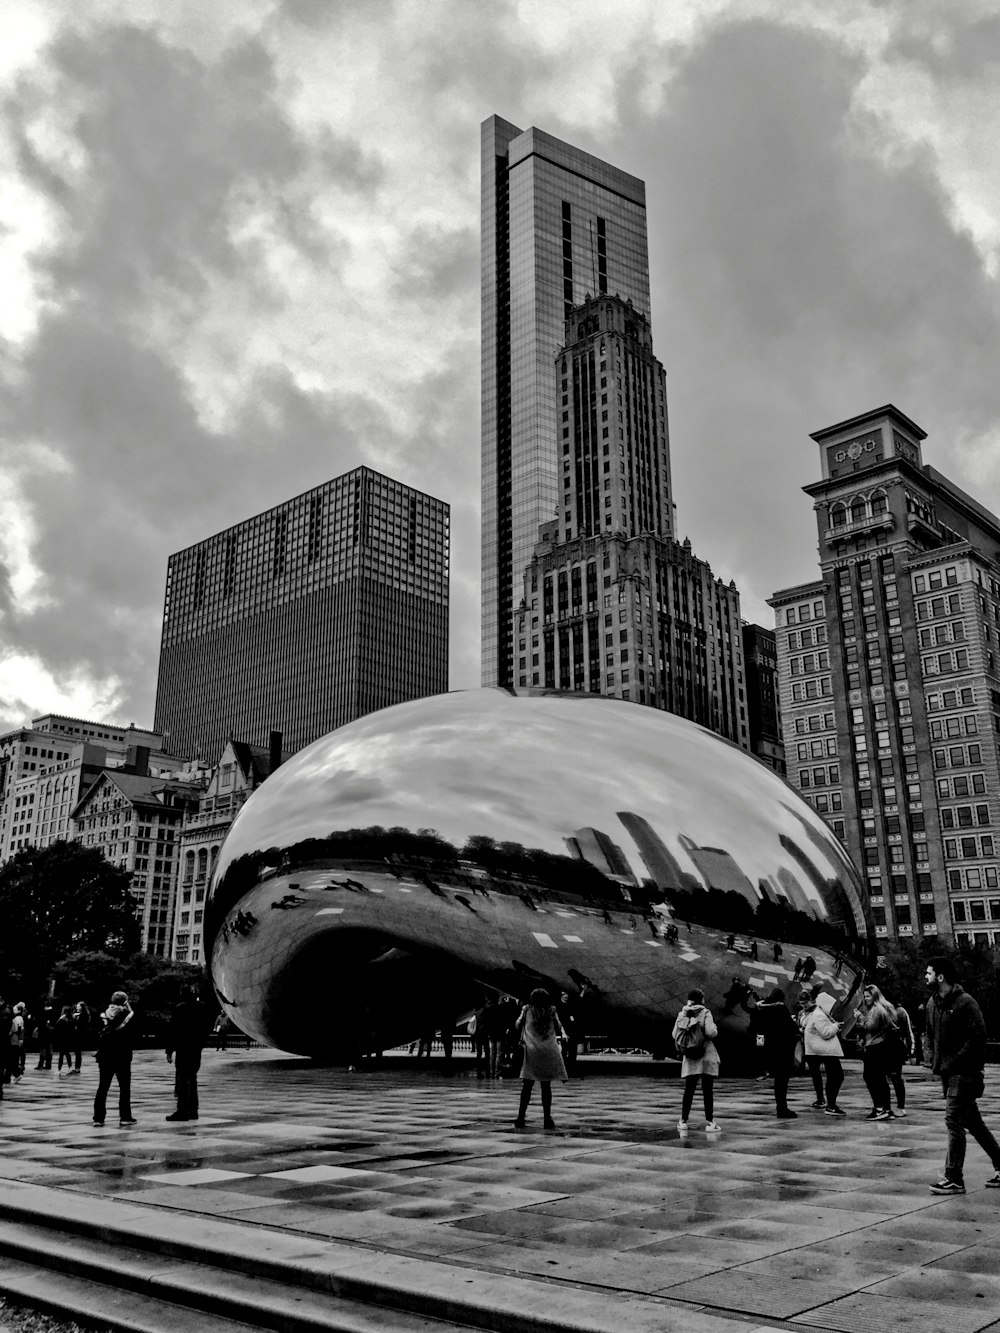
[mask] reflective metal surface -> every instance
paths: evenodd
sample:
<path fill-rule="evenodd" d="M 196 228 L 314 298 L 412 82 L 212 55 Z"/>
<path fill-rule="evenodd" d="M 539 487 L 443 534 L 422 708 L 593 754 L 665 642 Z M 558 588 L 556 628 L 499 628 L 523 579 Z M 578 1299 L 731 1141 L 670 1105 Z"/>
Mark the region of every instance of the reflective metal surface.
<path fill-rule="evenodd" d="M 732 1039 L 746 1031 L 748 994 L 781 986 L 794 1001 L 797 958 L 812 956 L 816 982 L 847 1000 L 859 974 L 853 961 L 869 931 L 859 883 L 846 854 L 818 816 L 772 771 L 719 737 L 672 714 L 589 695 L 483 690 L 436 696 L 368 715 L 314 743 L 273 774 L 240 811 L 220 854 L 206 915 L 212 972 L 220 1001 L 244 1032 L 283 1049 L 330 1058 L 396 1045 L 469 1011 L 483 985 L 523 998 L 539 982 L 585 997 L 591 1032 L 627 1031 L 633 1043 L 666 1050 L 671 1023 L 689 988 L 702 987 Z"/>

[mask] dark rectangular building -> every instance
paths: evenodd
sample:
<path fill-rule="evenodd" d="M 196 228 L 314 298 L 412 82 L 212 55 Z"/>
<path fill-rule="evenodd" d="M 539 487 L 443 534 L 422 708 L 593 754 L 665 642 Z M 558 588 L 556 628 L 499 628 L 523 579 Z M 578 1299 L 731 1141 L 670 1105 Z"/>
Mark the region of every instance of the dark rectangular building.
<path fill-rule="evenodd" d="M 363 466 L 171 556 L 168 567 L 155 714 L 157 731 L 169 734 L 169 749 L 215 763 L 232 735 L 255 745 L 267 745 L 271 730 L 282 731 L 286 753 L 293 752 L 351 719 L 390 705 L 448 689 L 449 505 Z"/>

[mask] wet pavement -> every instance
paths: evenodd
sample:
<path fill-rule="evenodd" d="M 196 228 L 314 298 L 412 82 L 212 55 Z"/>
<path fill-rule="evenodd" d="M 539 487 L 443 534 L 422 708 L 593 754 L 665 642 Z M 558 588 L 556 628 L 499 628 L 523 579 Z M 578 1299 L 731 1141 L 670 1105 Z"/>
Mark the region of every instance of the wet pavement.
<path fill-rule="evenodd" d="M 160 1053 L 137 1053 L 133 1078 L 134 1127 L 118 1128 L 112 1096 L 106 1128 L 90 1124 L 97 1069 L 87 1059 L 80 1077 L 30 1070 L 0 1105 L 0 1179 L 183 1212 L 193 1218 L 219 1218 L 467 1268 L 662 1301 L 665 1308 L 734 1316 L 750 1329 L 801 1328 L 887 1333 L 919 1326 L 959 1333 L 1000 1328 L 1000 1190 L 984 1189 L 991 1165 L 970 1143 L 964 1197 L 938 1198 L 927 1191 L 942 1167 L 945 1138 L 939 1087 L 921 1068 L 907 1068 L 908 1116 L 887 1123 L 865 1121 L 870 1106 L 857 1065 L 848 1062 L 841 1121 L 810 1109 L 813 1088 L 804 1078 L 792 1082 L 797 1120 L 778 1121 L 767 1083 L 723 1079 L 717 1089 L 716 1114 L 722 1133 L 707 1135 L 697 1106 L 686 1139 L 676 1129 L 681 1085 L 661 1066 L 637 1062 L 629 1074 L 603 1073 L 600 1059 L 583 1062 L 586 1077 L 554 1089 L 555 1132 L 544 1132 L 536 1099 L 525 1134 L 512 1129 L 520 1083 L 479 1081 L 465 1065 L 450 1076 L 405 1062 L 351 1073 L 264 1051 L 206 1053 L 201 1078 L 202 1119 L 171 1125 L 173 1071 Z M 981 1105 L 988 1124 L 1000 1132 L 1000 1071 L 990 1068 Z"/>

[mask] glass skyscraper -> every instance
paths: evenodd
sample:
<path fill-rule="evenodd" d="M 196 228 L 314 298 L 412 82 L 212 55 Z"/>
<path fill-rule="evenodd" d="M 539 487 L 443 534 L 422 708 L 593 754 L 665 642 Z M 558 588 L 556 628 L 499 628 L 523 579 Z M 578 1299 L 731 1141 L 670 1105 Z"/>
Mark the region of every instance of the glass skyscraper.
<path fill-rule="evenodd" d="M 267 745 L 270 731 L 281 731 L 285 753 L 291 753 L 353 718 L 392 704 L 448 690 L 449 505 L 365 467 L 361 467 L 171 556 L 168 567 L 155 715 L 172 751 L 216 762 L 230 736 L 253 745 Z"/>
<path fill-rule="evenodd" d="M 554 516 L 559 500 L 559 398 L 554 357 L 564 340 L 567 315 L 589 295 L 616 294 L 649 319 L 650 305 L 644 182 L 533 127 L 525 131 L 495 116 L 482 124 L 482 684 L 515 685 L 514 615 L 522 597 L 524 572 L 538 540 L 539 526 Z"/>

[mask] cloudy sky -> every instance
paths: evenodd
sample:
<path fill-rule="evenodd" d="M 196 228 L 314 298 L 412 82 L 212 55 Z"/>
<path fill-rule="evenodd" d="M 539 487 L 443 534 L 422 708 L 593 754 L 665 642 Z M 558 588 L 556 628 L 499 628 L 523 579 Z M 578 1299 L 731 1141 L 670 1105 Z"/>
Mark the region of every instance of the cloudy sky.
<path fill-rule="evenodd" d="M 478 685 L 479 453 L 478 124 L 492 112 L 572 141 L 647 180 L 655 350 L 667 369 L 678 528 L 721 577 L 737 579 L 746 617 L 771 623 L 766 596 L 815 575 L 815 519 L 800 486 L 819 476 L 809 432 L 890 400 L 928 431 L 924 458 L 1000 511 L 1000 21 L 993 0 L 649 0 L 512 2 L 465 0 L 9 0 L 0 62 L 0 727 L 49 710 L 150 725 L 168 554 L 363 462 L 450 501 L 453 521 L 452 687 Z"/>

